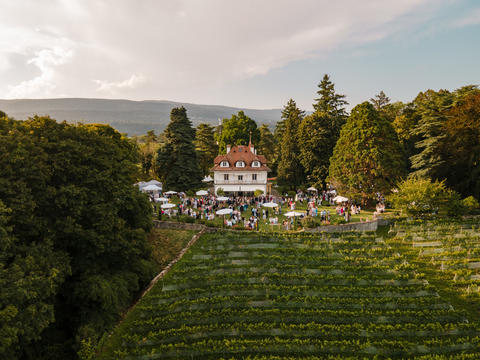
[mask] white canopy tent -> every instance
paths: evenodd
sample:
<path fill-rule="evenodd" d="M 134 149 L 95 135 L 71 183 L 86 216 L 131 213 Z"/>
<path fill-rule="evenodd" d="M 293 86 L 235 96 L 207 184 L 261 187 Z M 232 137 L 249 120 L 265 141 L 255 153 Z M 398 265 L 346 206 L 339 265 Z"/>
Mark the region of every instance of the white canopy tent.
<path fill-rule="evenodd" d="M 208 195 L 208 191 L 204 190 L 200 190 L 196 192 L 196 195 L 200 196 L 204 196 Z"/>
<path fill-rule="evenodd" d="M 156 185 L 152 184 L 150 185 L 148 185 L 142 188 L 141 187 L 141 191 L 160 191 L 162 188 Z"/>
<path fill-rule="evenodd" d="M 333 201 L 334 201 L 338 203 L 347 202 L 349 199 L 345 197 L 339 195 L 335 197 L 334 196 Z"/>
<path fill-rule="evenodd" d="M 203 180 L 201 181 L 206 183 L 208 182 L 212 182 L 213 180 L 213 178 L 212 177 L 208 175 L 209 176 L 205 176 Z"/>
<path fill-rule="evenodd" d="M 165 195 L 173 195 L 177 194 L 177 192 L 172 190 L 165 192 Z"/>

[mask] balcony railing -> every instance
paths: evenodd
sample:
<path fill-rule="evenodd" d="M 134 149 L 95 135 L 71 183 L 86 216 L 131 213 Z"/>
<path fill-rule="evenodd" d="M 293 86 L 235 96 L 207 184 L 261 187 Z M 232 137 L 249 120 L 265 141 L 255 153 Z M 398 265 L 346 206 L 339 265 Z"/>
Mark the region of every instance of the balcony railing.
<path fill-rule="evenodd" d="M 241 180 L 235 179 L 225 180 L 221 179 L 223 180 L 215 180 L 214 183 L 216 185 L 237 185 L 260 184 L 266 184 L 268 180 L 259 180 L 245 179 Z"/>

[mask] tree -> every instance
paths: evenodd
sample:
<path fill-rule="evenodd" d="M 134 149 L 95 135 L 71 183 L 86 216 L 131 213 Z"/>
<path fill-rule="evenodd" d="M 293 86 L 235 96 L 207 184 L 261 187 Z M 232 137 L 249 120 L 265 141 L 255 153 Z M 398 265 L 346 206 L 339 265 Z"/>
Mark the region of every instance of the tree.
<path fill-rule="evenodd" d="M 341 194 L 352 198 L 361 199 L 365 205 L 371 203 L 377 193 L 388 194 L 398 179 L 405 174 L 405 165 L 402 150 L 395 132 L 390 122 L 380 116 L 377 110 L 368 101 L 354 107 L 347 122 L 342 129 L 330 161 L 329 174 L 329 180 Z"/>
<path fill-rule="evenodd" d="M 463 210 L 463 206 L 458 193 L 446 187 L 445 181 L 432 181 L 427 178 L 419 178 L 414 176 L 399 183 L 397 191 L 391 194 L 388 198 L 396 209 L 400 209 L 408 215 L 419 217 L 430 217 L 436 215 L 453 215 L 458 216 L 462 214 Z"/>
<path fill-rule="evenodd" d="M 260 140 L 260 132 L 255 121 L 244 114 L 244 111 L 239 111 L 237 115 L 233 114 L 231 118 L 222 120 L 221 133 L 216 136 L 216 139 L 218 143 L 220 153 L 226 153 L 226 145 L 244 145 L 248 144 L 251 136 L 252 141 L 254 144 L 258 144 Z"/>
<path fill-rule="evenodd" d="M 337 119 L 341 119 L 345 120 L 346 113 L 345 106 L 349 104 L 345 99 L 346 96 L 342 94 L 337 94 L 335 91 L 335 85 L 331 82 L 328 74 L 325 74 L 322 80 L 318 85 L 319 89 L 316 93 L 321 96 L 317 99 L 315 99 L 316 103 L 313 105 L 315 112 L 325 113 Z M 340 121 L 340 128 L 342 124 Z"/>
<path fill-rule="evenodd" d="M 201 186 L 202 174 L 199 166 L 194 144 L 195 136 L 195 130 L 187 116 L 186 110 L 183 106 L 179 108 L 173 108 L 171 112 L 171 120 L 164 132 L 165 140 L 165 144 L 159 149 L 157 157 L 157 164 L 159 175 L 163 182 L 165 187 L 169 189 L 175 189 L 179 191 L 183 191 L 197 188 Z"/>
<path fill-rule="evenodd" d="M 416 108 L 416 112 L 421 116 L 412 133 L 420 139 L 415 143 L 416 153 L 410 157 L 411 165 L 413 171 L 412 175 L 419 177 L 427 177 L 431 179 L 444 179 L 448 170 L 448 166 L 445 158 L 444 147 L 446 136 L 444 129 L 444 124 L 446 120 L 446 110 L 452 105 L 453 97 L 449 91 L 443 90 L 437 91 L 429 90 L 424 93 L 420 93 L 414 101 Z"/>
<path fill-rule="evenodd" d="M 445 151 L 445 159 L 448 169 L 446 173 L 447 184 L 459 192 L 464 196 L 472 195 L 480 200 L 480 89 L 467 87 L 468 91 L 463 87 L 455 92 L 456 99 L 452 107 L 447 111 L 446 118 L 443 128 L 446 137 L 443 148 Z"/>
<path fill-rule="evenodd" d="M 300 154 L 299 158 L 304 169 L 308 180 L 313 186 L 325 188 L 330 159 L 341 129 L 346 119 L 346 112 L 344 106 L 348 103 L 344 100 L 345 96 L 335 92 L 334 84 L 330 81 L 329 76 L 325 74 L 320 84 L 317 92 L 320 96 L 313 105 L 315 112 L 305 117 L 300 126 L 298 137 Z"/>
<path fill-rule="evenodd" d="M 259 128 L 260 134 L 260 140 L 257 146 L 260 154 L 264 155 L 269 162 L 273 164 L 276 160 L 277 155 L 276 150 L 276 142 L 274 136 L 266 124 L 261 124 L 263 125 Z"/>
<path fill-rule="evenodd" d="M 299 109 L 293 99 L 290 99 L 282 111 L 282 118 L 285 123 L 285 129 L 283 135 L 280 155 L 280 159 L 278 167 L 278 179 L 279 183 L 286 185 L 291 189 L 295 189 L 304 182 L 304 173 L 303 168 L 298 158 L 299 151 L 298 146 L 298 140 L 297 136 L 298 132 L 298 128 L 303 118 L 304 112 Z"/>
<path fill-rule="evenodd" d="M 1 332 L 0 349 L 2 358 L 44 359 L 73 358 L 75 343 L 84 338 L 96 339 L 115 323 L 140 289 L 152 278 L 153 270 L 145 234 L 151 229 L 151 207 L 147 198 L 132 185 L 137 175 L 138 151 L 135 144 L 107 125 L 71 125 L 57 122 L 47 117 L 35 117 L 24 122 L 0 119 L 0 185 L 0 198 L 3 205 L 0 210 L 0 232 L 7 236 L 0 236 L 0 284 L 2 288 L 0 303 Z"/>
<path fill-rule="evenodd" d="M 376 110 L 379 111 L 389 104 L 390 103 L 390 99 L 382 90 L 379 94 L 375 95 L 375 97 L 374 98 L 370 98 L 370 101 L 373 105 Z"/>
<path fill-rule="evenodd" d="M 214 127 L 210 125 L 205 123 L 201 123 L 196 127 L 195 147 L 197 154 L 198 161 L 203 175 L 208 175 L 212 167 L 214 162 L 214 158 L 218 155 L 218 146 L 215 141 L 214 135 L 215 131 Z"/>

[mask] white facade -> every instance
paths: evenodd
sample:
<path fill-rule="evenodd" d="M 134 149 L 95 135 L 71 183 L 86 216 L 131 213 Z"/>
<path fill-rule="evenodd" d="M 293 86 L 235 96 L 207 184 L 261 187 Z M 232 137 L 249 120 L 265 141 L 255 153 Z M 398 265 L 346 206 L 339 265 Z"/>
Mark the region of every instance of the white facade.
<path fill-rule="evenodd" d="M 267 171 L 242 171 L 240 168 L 239 171 L 214 171 L 214 188 L 216 193 L 219 188 L 226 192 L 253 192 L 260 189 L 265 195 L 267 192 Z"/>

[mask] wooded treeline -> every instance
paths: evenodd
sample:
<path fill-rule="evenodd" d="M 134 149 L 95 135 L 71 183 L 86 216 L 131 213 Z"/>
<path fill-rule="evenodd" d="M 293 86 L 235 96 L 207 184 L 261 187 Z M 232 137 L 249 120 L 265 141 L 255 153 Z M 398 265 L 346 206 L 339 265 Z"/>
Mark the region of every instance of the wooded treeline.
<path fill-rule="evenodd" d="M 264 124 L 259 127 L 256 122 L 241 111 L 222 121 L 217 128 L 203 123 L 194 132 L 185 110 L 181 110 L 183 122 L 176 135 L 172 135 L 173 118 L 168 130 L 154 140 L 151 133 L 143 138 L 138 139 L 143 156 L 144 177 L 155 175 L 162 179 L 167 188 L 182 191 L 201 185 L 197 165 L 203 175 L 208 174 L 216 155 L 225 152 L 226 145 L 247 144 L 250 137 L 260 153 L 266 156 L 273 171 L 270 176 L 277 176 L 280 192 L 313 186 L 324 190 L 329 183 L 334 186 L 346 196 L 366 202 L 371 201 L 376 193 L 389 193 L 400 180 L 412 176 L 441 181 L 445 180 L 448 187 L 458 192 L 464 197 L 472 195 L 480 199 L 480 91 L 477 86 L 471 85 L 452 91 L 445 90 L 420 92 L 414 100 L 408 103 L 392 102 L 383 91 L 368 101 L 356 106 L 348 114 L 346 96 L 337 93 L 333 82 L 326 74 L 318 85 L 317 97 L 313 105 L 313 113 L 307 114 L 297 106 L 293 98 L 288 101 L 273 132 Z M 192 143 L 195 148 L 195 154 L 190 150 L 187 156 L 171 149 L 182 147 L 191 148 Z M 176 162 L 178 167 L 178 176 L 170 174 Z"/>

